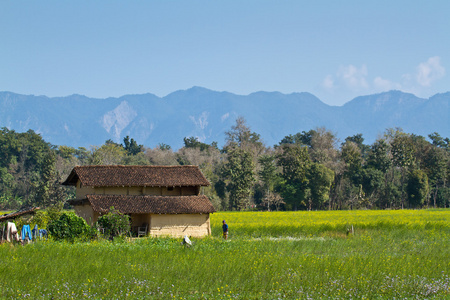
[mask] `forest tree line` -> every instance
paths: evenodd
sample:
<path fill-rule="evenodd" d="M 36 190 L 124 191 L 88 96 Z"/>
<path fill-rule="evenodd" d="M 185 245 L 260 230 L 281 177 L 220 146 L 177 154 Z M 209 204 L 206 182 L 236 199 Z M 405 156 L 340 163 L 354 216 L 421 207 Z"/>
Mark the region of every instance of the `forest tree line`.
<path fill-rule="evenodd" d="M 324 128 L 317 128 L 284 137 L 276 146 L 266 146 L 259 134 L 252 131 L 243 117 L 239 117 L 227 133 L 224 146 L 219 148 L 217 142 L 206 144 L 193 137 L 184 137 L 184 146 L 174 152 L 169 145 L 161 144 L 154 148 L 146 148 L 127 135 L 121 144 L 108 139 L 103 145 L 89 148 L 51 145 L 31 129 L 23 134 L 3 127 L 0 131 L 0 209 L 17 209 L 32 206 L 62 206 L 66 201 L 75 197 L 74 187 L 64 187 L 60 185 L 75 165 L 198 165 L 211 184 L 203 189 L 203 193 L 209 197 L 217 210 L 291 210 L 352 209 L 388 209 L 434 207 L 450 207 L 450 189 L 448 185 L 450 174 L 450 140 L 434 132 L 425 137 L 403 132 L 400 128 L 389 128 L 371 145 L 365 144 L 362 134 L 347 137 L 344 141 L 338 141 L 336 134 Z"/>

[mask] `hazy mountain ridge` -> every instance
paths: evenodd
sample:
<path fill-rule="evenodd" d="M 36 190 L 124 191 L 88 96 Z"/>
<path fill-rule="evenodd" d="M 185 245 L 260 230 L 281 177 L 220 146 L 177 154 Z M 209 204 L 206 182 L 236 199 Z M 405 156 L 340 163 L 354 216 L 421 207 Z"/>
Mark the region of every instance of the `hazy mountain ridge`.
<path fill-rule="evenodd" d="M 224 92 L 218 92 L 199 87 L 194 87 L 187 90 L 176 91 L 164 97 L 158 97 L 152 94 L 128 95 L 117 98 L 96 99 L 78 95 L 51 98 L 44 96 L 21 95 L 9 92 L 0 92 L 0 127 L 6 127 L 20 132 L 32 129 L 41 134 L 46 141 L 56 145 L 84 146 L 99 145 L 109 138 L 121 143 L 124 136 L 128 135 L 146 146 L 153 147 L 160 143 L 165 143 L 176 149 L 183 146 L 183 137 L 194 136 L 207 143 L 217 141 L 220 145 L 224 143 L 224 132 L 232 127 L 237 116 L 244 116 L 252 130 L 260 134 L 268 146 L 276 144 L 286 135 L 323 126 L 335 132 L 341 140 L 350 135 L 362 133 L 367 143 L 371 143 L 386 129 L 392 127 L 401 127 L 407 132 L 425 136 L 435 131 L 446 137 L 450 136 L 449 112 L 450 92 L 435 95 L 427 99 L 416 97 L 415 95 L 396 91 L 358 97 L 341 106 L 329 106 L 310 93 L 283 94 L 278 92 L 256 92 L 245 96 Z"/>

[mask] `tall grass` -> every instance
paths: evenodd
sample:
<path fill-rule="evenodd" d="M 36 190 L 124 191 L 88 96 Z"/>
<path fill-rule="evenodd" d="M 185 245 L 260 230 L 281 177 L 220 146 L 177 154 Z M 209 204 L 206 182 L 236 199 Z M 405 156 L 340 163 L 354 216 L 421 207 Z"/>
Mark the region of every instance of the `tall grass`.
<path fill-rule="evenodd" d="M 345 214 L 345 212 L 253 213 L 217 213 L 212 216 L 212 237 L 201 239 L 193 239 L 193 247 L 187 248 L 181 245 L 181 240 L 165 238 L 150 238 L 128 241 L 79 243 L 71 244 L 46 240 L 24 246 L 0 245 L 0 298 L 11 299 L 23 298 L 38 299 L 228 299 L 319 299 L 323 298 L 342 299 L 409 299 L 450 298 L 450 242 L 448 210 L 418 212 L 414 211 L 386 211 L 378 214 L 368 211 Z M 221 219 L 226 219 L 230 226 L 230 238 L 227 242 L 220 238 Z M 344 227 L 352 223 L 356 231 L 354 235 L 347 235 Z M 361 227 L 362 222 L 356 215 L 364 216 L 366 227 Z M 392 218 L 399 221 L 385 222 Z M 410 222 L 405 221 L 411 213 Z"/>

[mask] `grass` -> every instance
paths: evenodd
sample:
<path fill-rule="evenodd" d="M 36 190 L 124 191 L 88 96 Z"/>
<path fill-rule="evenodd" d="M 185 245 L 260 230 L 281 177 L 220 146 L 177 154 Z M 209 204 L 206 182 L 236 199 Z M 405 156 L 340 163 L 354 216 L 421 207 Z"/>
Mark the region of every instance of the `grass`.
<path fill-rule="evenodd" d="M 25 298 L 36 299 L 272 299 L 284 298 L 289 299 L 443 299 L 450 298 L 450 210 L 425 210 L 417 211 L 403 210 L 399 211 L 342 211 L 328 212 L 214 213 L 211 218 L 213 236 L 206 238 L 193 240 L 194 245 L 188 249 L 180 244 L 181 240 L 166 238 L 152 238 L 118 242 L 96 241 L 89 243 L 62 243 L 46 240 L 23 246 L 0 245 L 0 298 L 9 299 Z M 224 242 L 220 237 L 222 218 L 230 225 L 230 239 Z M 356 233 L 347 235 L 347 228 L 352 225 Z"/>

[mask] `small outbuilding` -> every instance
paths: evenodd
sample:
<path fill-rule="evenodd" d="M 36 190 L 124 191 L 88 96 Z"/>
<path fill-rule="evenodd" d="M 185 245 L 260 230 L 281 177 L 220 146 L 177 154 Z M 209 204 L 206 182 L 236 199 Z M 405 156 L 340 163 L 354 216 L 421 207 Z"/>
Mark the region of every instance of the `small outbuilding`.
<path fill-rule="evenodd" d="M 201 194 L 201 188 L 210 184 L 197 166 L 125 166 L 121 165 L 109 166 L 100 165 L 98 166 L 78 166 L 73 169 L 67 179 L 62 184 L 76 187 L 76 198 L 68 202 L 74 207 L 77 215 L 85 219 L 88 224 L 93 225 L 101 215 L 109 212 L 112 207 L 124 214 L 130 215 L 132 226 L 136 231 L 145 228 L 145 232 L 152 236 L 166 236 L 181 237 L 185 236 L 200 237 L 211 234 L 210 223 L 210 214 L 216 211 L 207 196 Z"/>
<path fill-rule="evenodd" d="M 13 240 L 19 241 L 19 232 L 17 231 L 15 223 L 13 221 L 17 218 L 22 217 L 28 215 L 33 215 L 36 211 L 40 209 L 40 207 L 28 207 L 12 213 L 0 215 L 0 243 L 3 243 L 5 240 L 9 242 Z"/>

